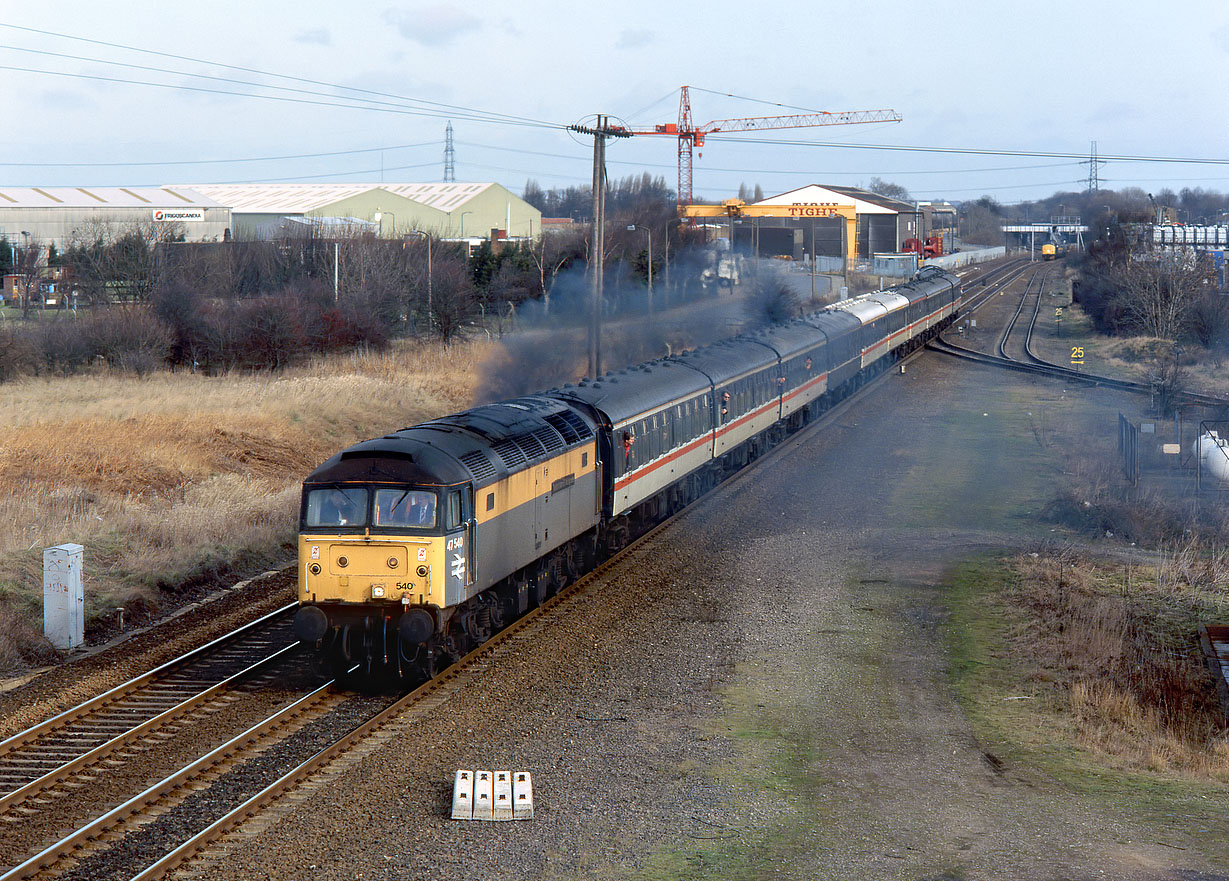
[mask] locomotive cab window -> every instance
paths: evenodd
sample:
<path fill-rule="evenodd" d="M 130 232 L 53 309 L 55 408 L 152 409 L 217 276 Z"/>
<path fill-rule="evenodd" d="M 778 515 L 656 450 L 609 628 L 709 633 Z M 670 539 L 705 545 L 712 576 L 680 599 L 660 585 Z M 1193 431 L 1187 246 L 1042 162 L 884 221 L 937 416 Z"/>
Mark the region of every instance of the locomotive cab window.
<path fill-rule="evenodd" d="M 335 488 L 314 489 L 307 492 L 305 501 L 303 522 L 305 527 L 311 528 L 330 527 L 361 527 L 367 525 L 368 491 L 363 488 Z"/>
<path fill-rule="evenodd" d="M 383 488 L 376 491 L 375 506 L 376 513 L 375 525 L 387 527 L 425 529 L 433 528 L 436 523 L 436 494 L 432 491 L 405 487 L 401 488 Z"/>
<path fill-rule="evenodd" d="M 444 527 L 447 532 L 455 529 L 461 525 L 462 521 L 462 516 L 461 493 L 458 491 L 451 491 L 446 497 L 446 503 L 444 513 Z"/>

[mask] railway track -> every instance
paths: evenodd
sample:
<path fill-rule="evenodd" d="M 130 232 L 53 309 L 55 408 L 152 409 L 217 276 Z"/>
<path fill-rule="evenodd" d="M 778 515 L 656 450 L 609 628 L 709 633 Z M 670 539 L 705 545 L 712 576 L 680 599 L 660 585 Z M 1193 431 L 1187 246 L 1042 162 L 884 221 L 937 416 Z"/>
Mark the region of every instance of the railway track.
<path fill-rule="evenodd" d="M 248 701 L 294 668 L 297 654 L 292 625 L 294 605 L 288 605 L 237 630 L 0 742 L 0 866 L 11 866 L 49 834 L 86 812 L 99 812 L 145 787 L 151 772 L 182 748 L 181 740 L 203 736 L 234 728 Z"/>
<path fill-rule="evenodd" d="M 997 355 L 983 352 L 949 341 L 945 333 L 928 343 L 925 348 L 966 360 L 1035 375 L 1061 379 L 1067 382 L 1149 395 L 1153 394 L 1153 387 L 1146 383 L 1089 373 L 1051 362 L 1036 355 L 1032 347 L 1033 335 L 1040 315 L 1041 295 L 1050 267 L 1039 269 L 1034 267 L 1018 305 L 999 340 Z M 1029 269 L 1028 261 L 1021 261 L 1011 271 L 995 277 L 985 293 L 979 292 L 967 299 L 963 315 L 974 313 Z M 1033 308 L 1022 346 L 1023 359 L 1008 355 L 1009 339 L 1031 298 Z M 1229 407 L 1229 401 L 1219 397 L 1184 391 L 1179 398 L 1188 403 L 1217 407 Z"/>
<path fill-rule="evenodd" d="M 0 816 L 33 797 L 41 795 L 70 779 L 74 773 L 92 767 L 122 749 L 131 751 L 142 738 L 156 738 L 173 731 L 176 720 L 219 699 L 241 682 L 250 682 L 267 673 L 297 645 L 293 632 L 294 604 L 290 604 L 225 636 L 29 728 L 0 742 Z"/>

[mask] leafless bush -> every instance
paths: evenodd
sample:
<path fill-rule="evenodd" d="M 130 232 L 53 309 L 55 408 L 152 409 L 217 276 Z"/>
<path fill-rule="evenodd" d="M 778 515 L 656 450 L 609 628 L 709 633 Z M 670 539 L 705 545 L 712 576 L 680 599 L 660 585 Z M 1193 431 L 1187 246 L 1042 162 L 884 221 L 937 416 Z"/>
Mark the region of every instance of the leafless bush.
<path fill-rule="evenodd" d="M 1215 519 L 1196 518 L 1190 502 L 1146 489 L 1127 485 L 1120 473 L 1117 460 L 1111 456 L 1071 454 L 1067 462 L 1069 481 L 1044 508 L 1043 513 L 1051 521 L 1087 534 L 1102 535 L 1109 533 L 1120 538 L 1153 545 L 1195 534 L 1211 537 L 1219 535 L 1220 525 Z"/>
<path fill-rule="evenodd" d="M 141 377 L 165 365 L 173 340 L 172 330 L 146 307 L 119 307 L 94 310 L 81 328 L 93 357 L 103 359 L 108 365 L 133 372 Z"/>
<path fill-rule="evenodd" d="M 14 326 L 0 325 L 0 382 L 8 381 L 19 376 L 33 373 L 37 368 L 37 351 L 29 333 L 21 333 Z"/>
<path fill-rule="evenodd" d="M 1156 566 L 1110 566 L 1071 553 L 1028 555 L 1016 563 L 1022 578 L 1014 599 L 1029 613 L 1024 627 L 1013 636 L 1017 651 L 1041 667 L 1039 678 L 1055 682 L 1067 692 L 1070 710 L 1082 737 L 1099 748 L 1152 768 L 1162 755 L 1167 763 L 1205 770 L 1210 759 L 1222 774 L 1229 769 L 1229 751 L 1220 754 L 1226 728 L 1211 676 L 1204 665 L 1195 630 L 1202 616 L 1224 610 L 1224 601 L 1195 589 L 1174 588 L 1173 568 L 1190 567 L 1192 553 L 1220 567 L 1224 554 L 1206 555 L 1190 546 Z"/>
<path fill-rule="evenodd" d="M 29 616 L 22 616 L 10 602 L 0 602 L 0 675 L 14 675 L 51 662 L 56 658 L 54 649 L 32 622 Z"/>

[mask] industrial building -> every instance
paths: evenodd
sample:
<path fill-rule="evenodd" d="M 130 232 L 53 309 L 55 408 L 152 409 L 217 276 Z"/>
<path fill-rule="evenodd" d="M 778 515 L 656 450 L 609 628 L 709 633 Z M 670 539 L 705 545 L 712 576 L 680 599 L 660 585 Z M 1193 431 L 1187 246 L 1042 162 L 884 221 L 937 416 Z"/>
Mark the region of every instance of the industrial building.
<path fill-rule="evenodd" d="M 386 237 L 419 231 L 450 239 L 531 238 L 541 233 L 541 212 L 497 183 L 449 183 L 311 184 L 193 184 L 195 191 L 230 208 L 234 237 L 243 240 L 276 238 L 312 225 L 371 229 Z"/>
<path fill-rule="evenodd" d="M 0 236 L 17 245 L 37 243 L 44 247 L 54 244 L 57 250 L 64 251 L 78 238 L 92 238 L 91 227 L 103 222 L 124 226 L 134 224 L 176 224 L 187 241 L 222 241 L 231 225 L 231 209 L 188 187 L 143 188 L 100 187 L 0 187 Z"/>
<path fill-rule="evenodd" d="M 808 208 L 839 205 L 855 207 L 857 244 L 851 250 L 857 258 L 869 259 L 873 253 L 900 252 L 907 239 L 918 238 L 922 217 L 913 204 L 852 187 L 812 184 L 758 201 L 753 205 Z M 822 257 L 838 257 L 842 256 L 845 221 L 838 217 L 818 217 L 801 214 L 799 217 L 761 217 L 756 220 L 754 233 L 749 229 L 735 231 L 738 240 L 750 242 L 754 235 L 760 254 L 786 256 L 799 260 L 815 255 Z"/>
<path fill-rule="evenodd" d="M 323 226 L 333 230 L 372 231 L 387 237 L 421 230 L 448 239 L 531 238 L 541 233 L 541 212 L 497 183 L 404 183 L 400 184 L 219 184 L 173 185 L 157 188 L 93 187 L 0 187 L 0 236 L 17 245 L 35 242 L 64 251 L 77 239 L 93 238 L 90 227 L 105 222 L 121 227 L 133 223 L 175 223 L 186 241 L 223 241 L 229 239 L 272 239 Z"/>

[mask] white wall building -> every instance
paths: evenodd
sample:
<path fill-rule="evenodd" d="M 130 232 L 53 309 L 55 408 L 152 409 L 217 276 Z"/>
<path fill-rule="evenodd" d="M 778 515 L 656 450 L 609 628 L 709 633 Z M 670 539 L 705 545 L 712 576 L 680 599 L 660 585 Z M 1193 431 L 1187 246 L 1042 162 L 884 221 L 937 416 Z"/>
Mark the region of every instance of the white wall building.
<path fill-rule="evenodd" d="M 179 187 L 148 188 L 96 187 L 0 187 L 0 234 L 12 244 L 23 245 L 37 241 L 45 247 L 53 243 L 61 253 L 72 245 L 74 238 L 87 235 L 91 224 L 110 222 L 119 226 L 135 223 L 176 224 L 187 241 L 222 241 L 231 224 L 231 214 L 228 208 L 191 189 Z"/>

